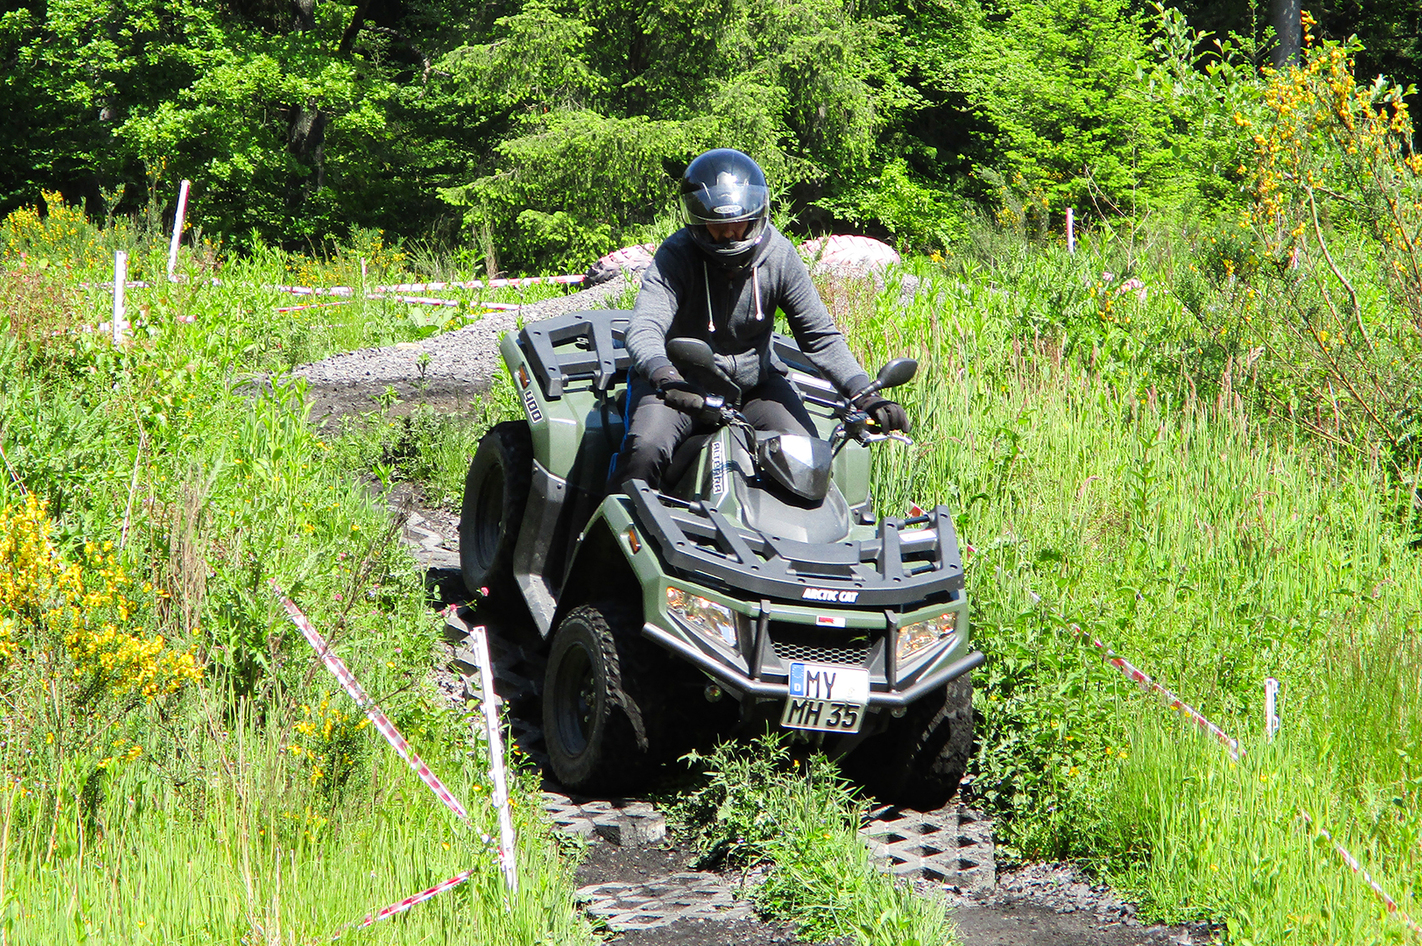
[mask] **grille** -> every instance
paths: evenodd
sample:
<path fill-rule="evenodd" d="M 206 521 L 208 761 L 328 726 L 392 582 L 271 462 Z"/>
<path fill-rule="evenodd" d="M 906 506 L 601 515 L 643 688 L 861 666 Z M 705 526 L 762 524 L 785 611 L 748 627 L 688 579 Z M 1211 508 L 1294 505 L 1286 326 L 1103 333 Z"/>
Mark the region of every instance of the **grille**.
<path fill-rule="evenodd" d="M 839 646 L 793 643 L 772 639 L 772 646 L 776 657 L 785 662 L 798 661 L 856 666 L 865 666 L 870 651 L 869 644 L 857 645 L 852 644 Z"/>

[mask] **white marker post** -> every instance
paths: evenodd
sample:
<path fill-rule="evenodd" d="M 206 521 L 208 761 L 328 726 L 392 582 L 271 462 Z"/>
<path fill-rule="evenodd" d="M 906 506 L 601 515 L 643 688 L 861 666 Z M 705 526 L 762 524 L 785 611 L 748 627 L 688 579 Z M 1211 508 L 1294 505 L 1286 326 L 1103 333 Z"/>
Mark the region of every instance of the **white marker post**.
<path fill-rule="evenodd" d="M 1068 252 L 1074 255 L 1076 247 L 1076 242 L 1074 228 L 1074 208 L 1068 207 L 1065 212 L 1065 217 L 1066 237 Z"/>
<path fill-rule="evenodd" d="M 190 187 L 190 182 L 184 178 L 181 182 L 173 230 L 170 245 L 167 273 L 170 282 L 177 282 L 176 269 L 179 247 L 184 224 L 187 200 Z"/>
<path fill-rule="evenodd" d="M 113 343 L 117 345 L 122 343 L 124 329 L 126 325 L 125 316 L 125 293 L 127 278 L 127 253 L 123 251 L 116 251 L 114 261 L 114 272 L 112 318 L 111 326 Z"/>
<path fill-rule="evenodd" d="M 1276 701 L 1280 683 L 1274 678 L 1270 677 L 1265 679 L 1265 694 L 1266 736 L 1268 741 L 1272 742 L 1280 727 L 1280 720 L 1276 711 Z"/>
<path fill-rule="evenodd" d="M 469 640 L 478 664 L 487 746 L 490 756 L 490 773 L 493 784 L 492 799 L 497 809 L 500 829 L 499 860 L 506 887 L 510 892 L 517 893 L 516 842 L 511 816 L 504 766 L 504 753 L 498 707 L 500 701 L 494 687 L 493 669 L 484 626 L 470 628 Z"/>

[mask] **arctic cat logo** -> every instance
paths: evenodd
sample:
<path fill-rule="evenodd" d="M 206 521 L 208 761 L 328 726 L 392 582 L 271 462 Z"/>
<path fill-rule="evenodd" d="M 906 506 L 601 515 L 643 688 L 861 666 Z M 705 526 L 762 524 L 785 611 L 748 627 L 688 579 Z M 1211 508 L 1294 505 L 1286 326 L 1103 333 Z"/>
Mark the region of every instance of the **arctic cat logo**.
<path fill-rule="evenodd" d="M 531 389 L 525 389 L 523 393 L 523 398 L 531 421 L 535 423 L 542 421 L 543 416 Z"/>
<path fill-rule="evenodd" d="M 854 603 L 857 599 L 859 591 L 837 591 L 829 589 L 805 588 L 801 599 L 840 603 Z"/>

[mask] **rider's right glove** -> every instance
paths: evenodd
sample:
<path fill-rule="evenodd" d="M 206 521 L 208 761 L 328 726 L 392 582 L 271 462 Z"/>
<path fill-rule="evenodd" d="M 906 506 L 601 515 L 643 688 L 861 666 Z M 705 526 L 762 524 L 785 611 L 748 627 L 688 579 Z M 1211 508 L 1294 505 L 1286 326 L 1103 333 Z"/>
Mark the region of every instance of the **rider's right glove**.
<path fill-rule="evenodd" d="M 860 410 L 864 411 L 883 432 L 896 431 L 909 432 L 910 425 L 906 412 L 902 406 L 875 393 L 861 397 L 854 405 Z"/>
<path fill-rule="evenodd" d="M 653 371 L 649 379 L 657 394 L 668 406 L 688 414 L 697 415 L 705 409 L 705 399 L 693 389 L 674 366 L 667 365 Z"/>

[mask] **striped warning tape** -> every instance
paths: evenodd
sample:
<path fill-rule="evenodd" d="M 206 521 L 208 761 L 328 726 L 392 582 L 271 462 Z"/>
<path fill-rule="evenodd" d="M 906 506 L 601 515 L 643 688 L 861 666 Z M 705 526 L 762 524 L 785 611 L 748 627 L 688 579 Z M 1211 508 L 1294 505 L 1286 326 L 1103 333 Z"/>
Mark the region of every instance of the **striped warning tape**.
<path fill-rule="evenodd" d="M 456 886 L 470 879 L 476 871 L 471 869 L 465 871 L 427 889 L 367 915 L 362 921 L 346 929 L 357 929 L 367 927 L 374 923 L 408 910 L 412 907 Z M 346 930 L 342 930 L 333 939 L 343 935 Z"/>
<path fill-rule="evenodd" d="M 476 280 L 452 282 L 409 283 L 375 286 L 370 290 L 373 295 L 441 292 L 490 288 L 520 288 L 540 284 L 577 284 L 584 281 L 585 274 L 568 274 L 564 275 L 499 278 L 488 280 Z M 355 287 L 347 286 L 321 287 L 290 285 L 271 285 L 270 290 L 296 295 L 331 295 L 345 297 L 354 296 L 358 291 Z"/>
<path fill-rule="evenodd" d="M 272 581 L 271 586 L 290 618 L 317 653 L 323 663 L 400 756 L 450 810 L 468 824 L 469 818 L 467 811 L 423 762 L 339 658 L 331 652 L 327 643 L 296 604 Z M 480 627 L 477 647 L 485 676 L 484 701 L 486 724 L 495 726 L 490 743 L 490 768 L 499 815 L 501 836 L 496 851 L 509 892 L 517 893 L 516 845 L 504 773 L 501 742 L 498 738 L 496 712 L 493 708 L 492 666 Z M 470 869 L 422 891 L 367 915 L 361 920 L 338 931 L 331 939 L 338 939 L 351 929 L 362 928 L 402 912 L 468 880 L 476 871 Z M 493 846 L 495 841 L 486 834 L 481 834 L 482 842 Z"/>
<path fill-rule="evenodd" d="M 1422 927 L 1417 924 L 1377 882 L 1352 854 L 1333 838 L 1327 829 L 1317 824 L 1307 811 L 1299 809 L 1304 820 L 1332 845 L 1335 851 L 1355 874 L 1360 875 L 1384 906 L 1388 914 L 1393 915 L 1407 926 L 1414 934 L 1422 936 Z"/>
<path fill-rule="evenodd" d="M 1069 626 L 1078 636 L 1089 637 L 1091 644 L 1105 655 L 1107 661 L 1146 690 L 1159 694 L 1171 709 L 1180 712 L 1189 718 L 1200 728 L 1228 747 L 1232 759 L 1239 760 L 1242 752 L 1237 741 L 1166 688 L 1114 652 L 1095 637 L 1090 637 L 1079 625 L 1073 624 Z M 1349 851 L 1336 841 L 1328 830 L 1320 825 L 1304 809 L 1299 810 L 1304 820 L 1332 845 L 1335 851 L 1353 872 L 1361 877 L 1384 906 L 1387 913 L 1404 923 L 1414 935 L 1422 936 L 1422 928 L 1396 902 Z"/>
<path fill-rule="evenodd" d="M 327 668 L 399 755 L 416 773 L 448 809 L 465 822 L 469 821 L 468 812 L 426 765 L 362 687 L 339 658 L 330 651 L 328 645 L 301 610 L 273 581 L 271 585 L 290 618 L 314 649 Z"/>
<path fill-rule="evenodd" d="M 1184 701 L 1123 658 L 1115 654 L 1113 650 L 1096 638 L 1088 634 L 1079 625 L 1073 624 L 1070 628 L 1078 635 L 1089 639 L 1092 645 L 1103 653 L 1107 662 L 1115 667 L 1124 675 L 1135 682 L 1144 690 L 1156 693 L 1165 700 L 1169 708 L 1181 713 L 1210 735 L 1228 747 L 1232 759 L 1238 761 L 1240 754 L 1238 742 Z"/>

